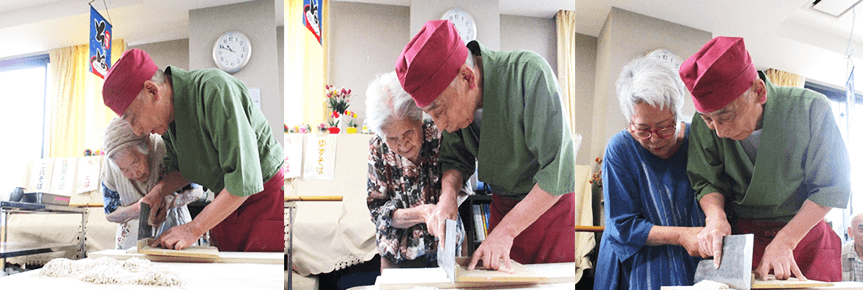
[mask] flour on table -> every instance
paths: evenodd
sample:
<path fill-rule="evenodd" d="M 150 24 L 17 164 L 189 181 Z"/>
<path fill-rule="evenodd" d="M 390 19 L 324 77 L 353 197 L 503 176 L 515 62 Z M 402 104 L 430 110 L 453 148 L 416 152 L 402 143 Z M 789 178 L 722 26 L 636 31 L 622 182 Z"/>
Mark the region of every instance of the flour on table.
<path fill-rule="evenodd" d="M 162 286 L 177 286 L 183 284 L 183 280 L 175 273 L 148 260 L 136 258 L 132 258 L 125 260 L 119 260 L 107 257 L 103 257 L 96 259 L 72 260 L 64 258 L 53 259 L 43 266 L 39 273 L 40 277 L 69 277 L 88 282 L 99 284 L 128 284 Z"/>

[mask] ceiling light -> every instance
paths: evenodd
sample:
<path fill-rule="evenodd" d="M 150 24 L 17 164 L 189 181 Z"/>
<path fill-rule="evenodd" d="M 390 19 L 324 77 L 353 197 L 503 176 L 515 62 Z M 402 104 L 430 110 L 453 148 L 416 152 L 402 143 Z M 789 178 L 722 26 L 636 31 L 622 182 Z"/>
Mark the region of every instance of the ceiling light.
<path fill-rule="evenodd" d="M 839 18 L 863 0 L 815 0 L 810 4 L 809 9 L 823 13 L 831 16 L 837 18 Z"/>

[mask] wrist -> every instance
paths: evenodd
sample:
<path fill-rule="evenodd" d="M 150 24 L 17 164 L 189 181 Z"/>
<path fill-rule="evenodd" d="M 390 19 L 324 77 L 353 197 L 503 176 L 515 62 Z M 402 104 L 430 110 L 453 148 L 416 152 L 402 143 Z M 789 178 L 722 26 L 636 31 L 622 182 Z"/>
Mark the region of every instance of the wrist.
<path fill-rule="evenodd" d="M 189 228 L 191 233 L 196 237 L 201 237 L 206 231 L 199 223 L 198 221 L 193 219 L 193 220 L 186 224 L 190 227 Z"/>

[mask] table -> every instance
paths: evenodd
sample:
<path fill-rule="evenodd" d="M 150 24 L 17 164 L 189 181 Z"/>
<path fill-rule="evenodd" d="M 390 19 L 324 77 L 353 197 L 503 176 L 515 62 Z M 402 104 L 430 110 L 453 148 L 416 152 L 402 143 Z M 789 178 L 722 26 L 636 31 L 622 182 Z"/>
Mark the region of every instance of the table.
<path fill-rule="evenodd" d="M 455 283 L 451 282 L 444 271 L 440 268 L 400 268 L 384 269 L 381 275 L 377 279 L 375 285 L 356 289 L 378 290 L 383 289 L 410 289 L 416 287 L 433 287 L 443 289 L 471 289 L 479 287 L 486 289 L 575 289 L 576 280 L 576 266 L 574 262 L 565 263 L 527 264 L 523 265 L 538 275 L 548 278 L 546 283 L 527 285 L 507 285 L 497 284 L 471 285 L 472 283 L 459 282 Z"/>
<path fill-rule="evenodd" d="M 83 257 L 86 255 L 85 240 L 87 217 L 88 212 L 86 208 L 44 204 L 2 201 L 0 204 L 0 212 L 3 216 L 4 223 L 2 237 L 2 242 L 0 242 L 0 265 L 5 265 L 7 258 L 35 254 L 74 249 L 78 249 L 78 257 Z M 66 244 L 62 243 L 36 244 L 12 242 L 8 242 L 7 239 L 9 230 L 8 226 L 9 220 L 11 214 L 81 214 L 81 229 L 78 238 L 79 243 Z"/>
<path fill-rule="evenodd" d="M 176 287 L 160 287 L 137 285 L 102 285 L 85 282 L 68 277 L 60 278 L 45 278 L 37 276 L 40 270 L 29 271 L 0 278 L 0 284 L 5 289 L 106 289 L 173 289 L 196 290 L 218 290 L 223 289 L 227 290 L 242 289 L 280 289 L 284 288 L 283 275 L 283 266 L 279 264 L 191 263 L 177 263 L 153 262 L 159 265 L 169 269 L 184 278 L 185 284 L 182 288 Z"/>

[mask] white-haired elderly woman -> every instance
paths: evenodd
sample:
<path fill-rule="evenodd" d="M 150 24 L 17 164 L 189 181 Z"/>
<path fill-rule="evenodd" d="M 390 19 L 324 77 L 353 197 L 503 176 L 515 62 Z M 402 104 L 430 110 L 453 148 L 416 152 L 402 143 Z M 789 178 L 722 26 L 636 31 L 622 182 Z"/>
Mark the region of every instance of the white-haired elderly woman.
<path fill-rule="evenodd" d="M 115 240 L 117 249 L 127 249 L 136 245 L 138 230 L 138 219 L 140 211 L 140 199 L 144 196 L 157 184 L 161 177 L 161 168 L 166 149 L 161 137 L 156 134 L 146 134 L 137 137 L 128 123 L 119 118 L 114 118 L 109 123 L 105 130 L 103 149 L 107 152 L 101 178 L 106 218 L 112 222 L 119 223 Z M 165 202 L 169 209 L 166 221 L 157 230 L 157 234 L 171 227 L 191 221 L 191 217 L 186 205 L 191 202 L 203 196 L 203 189 L 198 185 L 190 184 L 173 195 L 166 196 Z"/>
<path fill-rule="evenodd" d="M 704 215 L 698 203 L 686 173 L 689 125 L 681 120 L 681 112 L 686 91 L 677 71 L 666 62 L 650 57 L 641 57 L 633 60 L 622 69 L 616 84 L 620 106 L 627 121 L 627 128 L 612 137 L 607 146 L 602 167 L 602 180 L 606 225 L 599 250 L 597 272 L 594 289 L 658 289 L 662 286 L 692 285 L 694 272 L 701 255 L 696 237 L 704 223 Z"/>
<path fill-rule="evenodd" d="M 424 120 L 424 116 L 411 97 L 403 90 L 394 71 L 379 76 L 369 84 L 366 94 L 367 127 L 377 135 L 370 140 L 369 153 L 368 190 L 367 205 L 371 213 L 372 220 L 376 225 L 376 236 L 378 249 L 381 256 L 381 268 L 435 267 L 437 262 L 436 255 L 437 245 L 435 237 L 429 232 L 426 223 L 434 211 L 441 192 L 441 168 L 438 162 L 440 147 L 441 133 L 431 120 Z M 456 253 L 461 253 L 464 231 L 460 217 L 457 232 Z M 461 193 L 466 194 L 470 189 L 463 185 Z"/>

